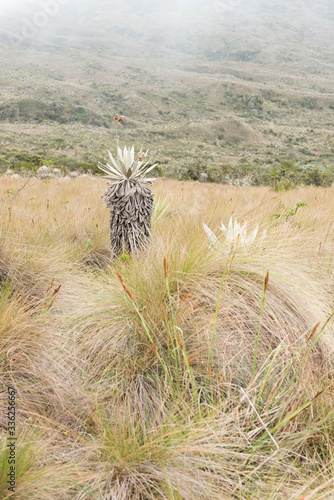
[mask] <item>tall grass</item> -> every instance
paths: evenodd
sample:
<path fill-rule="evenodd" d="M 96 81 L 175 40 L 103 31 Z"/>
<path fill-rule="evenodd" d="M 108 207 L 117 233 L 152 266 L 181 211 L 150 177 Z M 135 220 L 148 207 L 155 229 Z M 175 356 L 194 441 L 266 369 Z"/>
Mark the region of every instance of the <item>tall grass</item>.
<path fill-rule="evenodd" d="M 109 254 L 108 213 L 101 198 L 105 182 L 100 179 L 86 179 L 41 181 L 34 179 L 19 193 L 24 180 L 1 177 L 0 294 L 0 491 L 3 498 L 12 498 L 2 482 L 6 467 L 6 400 L 8 383 L 17 388 L 18 412 L 19 473 L 16 498 L 113 499 L 291 499 L 328 499 L 333 489 L 333 437 L 334 425 L 333 396 L 333 282 L 332 237 L 333 189 L 306 188 L 278 194 L 264 188 L 239 189 L 235 187 L 160 180 L 155 187 L 157 198 L 151 243 L 141 255 L 112 261 Z M 267 237 L 245 248 L 223 242 L 219 250 L 209 247 L 202 223 L 215 230 L 222 220 L 226 223 L 232 214 L 239 221 L 247 220 L 249 229 L 259 223 Z M 309 206 L 291 217 L 280 206 L 293 207 L 304 200 Z"/>

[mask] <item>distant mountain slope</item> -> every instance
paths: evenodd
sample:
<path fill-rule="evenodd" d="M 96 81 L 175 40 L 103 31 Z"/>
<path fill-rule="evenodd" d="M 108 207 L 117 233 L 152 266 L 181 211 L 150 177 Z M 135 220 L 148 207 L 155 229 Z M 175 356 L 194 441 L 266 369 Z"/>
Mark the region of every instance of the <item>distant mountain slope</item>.
<path fill-rule="evenodd" d="M 123 139 L 150 143 L 162 160 L 168 162 L 173 154 L 176 164 L 197 157 L 199 151 L 206 154 L 209 161 L 217 163 L 228 158 L 233 162 L 243 161 L 270 164 L 288 158 L 305 163 L 316 161 L 329 165 L 332 161 L 334 147 L 333 143 L 334 3 L 330 0 L 321 0 L 316 3 L 310 0 L 181 0 L 177 1 L 149 0 L 140 2 L 133 0 L 50 0 L 46 2 L 29 0 L 7 5 L 0 10 L 0 53 L 2 68 L 0 80 L 0 155 L 6 156 L 13 150 L 36 148 L 52 157 L 69 157 L 93 162 L 110 141 L 110 130 L 115 112 L 122 112 L 126 117 L 123 128 Z"/>
<path fill-rule="evenodd" d="M 21 3 L 20 8 L 7 7 L 5 16 L 0 14 L 0 33 L 4 42 L 9 33 L 16 35 L 22 44 L 37 46 L 38 42 L 54 48 L 63 41 L 78 48 L 76 42 L 80 41 L 82 49 L 88 49 L 98 41 L 101 48 L 110 47 L 115 43 L 120 54 L 130 52 L 133 57 L 138 56 L 138 51 L 159 55 L 168 50 L 211 60 L 229 60 L 254 61 L 266 64 L 298 64 L 308 70 L 326 66 L 333 66 L 334 39 L 333 35 L 334 17 L 334 3 L 329 0 L 314 2 L 310 0 L 249 0 L 228 0 L 165 2 L 160 0 L 137 2 L 131 0 L 119 1 L 98 0 L 93 3 L 89 0 L 67 0 L 67 5 L 59 5 L 53 0 L 42 9 L 43 2 L 31 1 Z"/>

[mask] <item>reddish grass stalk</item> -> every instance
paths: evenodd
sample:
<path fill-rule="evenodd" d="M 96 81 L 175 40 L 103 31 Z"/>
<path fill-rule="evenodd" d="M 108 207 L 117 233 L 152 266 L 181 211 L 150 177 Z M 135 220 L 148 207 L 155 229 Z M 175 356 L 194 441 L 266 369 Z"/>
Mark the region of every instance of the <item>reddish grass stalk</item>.
<path fill-rule="evenodd" d="M 125 291 L 132 301 L 133 302 L 134 300 L 131 292 L 127 287 L 122 276 L 116 268 L 115 272 Z"/>

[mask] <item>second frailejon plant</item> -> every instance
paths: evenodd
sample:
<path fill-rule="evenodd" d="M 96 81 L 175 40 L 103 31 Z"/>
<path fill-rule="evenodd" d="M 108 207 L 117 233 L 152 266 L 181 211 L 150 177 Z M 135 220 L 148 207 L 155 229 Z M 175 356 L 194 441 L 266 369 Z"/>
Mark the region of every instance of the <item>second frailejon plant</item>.
<path fill-rule="evenodd" d="M 150 185 L 156 179 L 144 177 L 158 164 L 150 165 L 150 161 L 146 161 L 148 151 L 144 152 L 141 150 L 135 159 L 134 145 L 130 150 L 125 145 L 123 151 L 117 144 L 117 158 L 116 160 L 109 150 L 110 164 L 99 164 L 99 168 L 107 175 L 103 176 L 111 181 L 108 185 L 104 198 L 111 212 L 110 223 L 110 236 L 112 251 L 115 256 L 125 253 L 134 253 L 141 249 L 147 240 L 151 233 L 151 218 L 153 209 L 154 197 L 151 191 L 146 185 Z"/>

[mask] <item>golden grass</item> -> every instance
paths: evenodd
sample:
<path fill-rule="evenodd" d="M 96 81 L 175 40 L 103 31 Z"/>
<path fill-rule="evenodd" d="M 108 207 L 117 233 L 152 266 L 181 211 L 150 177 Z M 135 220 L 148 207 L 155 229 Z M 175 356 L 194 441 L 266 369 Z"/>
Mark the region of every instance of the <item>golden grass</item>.
<path fill-rule="evenodd" d="M 8 384 L 17 389 L 20 453 L 17 498 L 108 499 L 287 499 L 327 499 L 333 488 L 333 368 L 334 334 L 331 316 L 333 309 L 333 235 L 334 189 L 305 188 L 277 194 L 265 188 L 243 188 L 159 179 L 153 188 L 159 201 L 153 220 L 152 242 L 141 255 L 112 261 L 109 253 L 108 212 L 101 198 L 106 181 L 95 178 L 32 180 L 20 191 L 25 181 L 2 175 L 0 179 L 0 286 L 0 476 L 6 473 L 6 402 Z M 223 243 L 219 251 L 210 248 L 203 227 L 203 221 L 218 235 L 220 222 L 227 223 L 231 216 L 267 231 L 265 239 L 243 249 Z M 308 202 L 296 215 L 288 215 L 298 202 Z M 1 497 L 11 498 L 4 484 L 0 482 Z M 270 279 L 264 288 L 267 271 Z M 60 475 L 63 467 L 66 481 Z"/>

